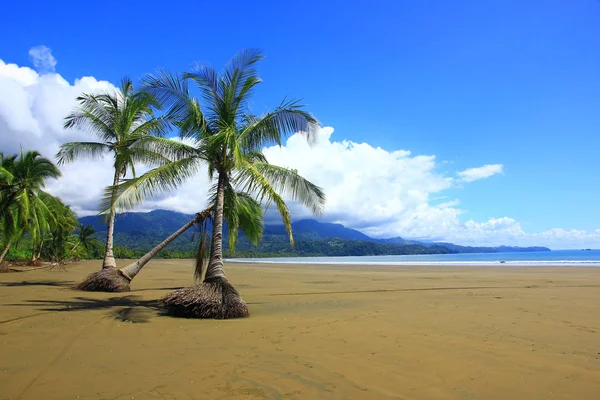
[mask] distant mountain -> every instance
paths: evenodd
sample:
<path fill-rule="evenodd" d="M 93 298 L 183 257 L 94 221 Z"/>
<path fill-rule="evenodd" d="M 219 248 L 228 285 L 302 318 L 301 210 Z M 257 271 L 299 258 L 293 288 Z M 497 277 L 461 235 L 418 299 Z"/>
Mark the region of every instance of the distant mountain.
<path fill-rule="evenodd" d="M 340 224 L 319 222 L 313 219 L 298 220 L 292 224 L 296 245 L 292 250 L 283 225 L 265 225 L 263 239 L 257 249 L 246 238 L 240 237 L 237 248 L 236 256 L 320 256 L 423 254 L 512 252 L 521 251 L 550 251 L 544 247 L 515 247 L 511 246 L 485 247 L 462 246 L 450 243 L 421 242 L 397 237 L 385 239 L 372 238 L 356 230 L 348 228 Z M 148 250 L 193 218 L 193 215 L 164 210 L 157 210 L 147 213 L 125 213 L 117 215 L 115 227 L 115 244 L 137 250 Z M 172 251 L 189 252 L 194 251 L 196 244 L 191 240 L 195 231 L 192 229 L 168 246 Z M 89 216 L 78 219 L 83 225 L 91 225 L 96 229 L 98 238 L 104 240 L 107 228 L 103 218 L 99 216 Z M 227 237 L 225 226 L 224 237 Z"/>
<path fill-rule="evenodd" d="M 522 252 L 545 251 L 550 251 L 550 249 L 543 247 L 537 246 L 527 247 L 507 246 L 487 247 L 467 246 L 463 246 L 450 243 L 437 242 L 432 245 L 437 245 L 445 247 L 454 252 L 459 253 L 486 253 L 509 252 Z"/>
<path fill-rule="evenodd" d="M 363 241 L 377 241 L 354 229 L 347 228 L 340 224 L 330 223 L 325 223 L 312 219 L 303 219 L 292 223 L 293 235 L 298 237 L 319 239 L 328 238 L 333 238 Z M 268 235 L 287 235 L 287 234 L 283 225 L 265 225 L 264 233 Z"/>
<path fill-rule="evenodd" d="M 115 233 L 144 233 L 152 230 L 154 235 L 169 234 L 175 231 L 194 217 L 192 215 L 166 210 L 155 210 L 147 213 L 131 212 L 117 214 L 116 218 L 115 229 Z M 102 216 L 86 216 L 79 219 L 80 223 L 87 225 L 91 225 L 99 232 L 107 230 L 107 226 Z"/>

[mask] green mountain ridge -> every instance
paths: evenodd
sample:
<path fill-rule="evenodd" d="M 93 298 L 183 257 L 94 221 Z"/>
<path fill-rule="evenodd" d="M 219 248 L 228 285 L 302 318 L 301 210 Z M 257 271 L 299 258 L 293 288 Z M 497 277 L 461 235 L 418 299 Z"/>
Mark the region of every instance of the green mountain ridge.
<path fill-rule="evenodd" d="M 292 223 L 296 246 L 292 248 L 283 225 L 265 225 L 263 238 L 257 248 L 241 235 L 234 255 L 228 252 L 227 256 L 245 257 L 351 256 L 382 255 L 473 253 L 482 253 L 516 251 L 550 251 L 544 247 L 518 247 L 510 246 L 484 247 L 462 246 L 450 243 L 435 243 L 406 240 L 400 237 L 385 239 L 372 238 L 358 231 L 339 224 L 322 222 L 312 219 L 305 219 Z M 192 215 L 166 210 L 156 210 L 146 213 L 131 212 L 117 215 L 115 227 L 115 245 L 133 250 L 137 253 L 147 251 L 191 219 Z M 194 238 L 195 229 L 192 228 L 168 246 L 162 255 L 176 257 L 192 257 L 198 243 Z M 98 238 L 104 241 L 106 233 L 106 224 L 101 216 L 89 216 L 78 219 L 83 225 L 91 225 L 96 229 Z M 224 237 L 228 237 L 225 230 Z"/>

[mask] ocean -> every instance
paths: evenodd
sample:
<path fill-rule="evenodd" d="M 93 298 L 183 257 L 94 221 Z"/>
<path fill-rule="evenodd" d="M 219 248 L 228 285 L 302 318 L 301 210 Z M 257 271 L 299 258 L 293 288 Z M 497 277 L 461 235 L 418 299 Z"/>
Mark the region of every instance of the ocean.
<path fill-rule="evenodd" d="M 315 264 L 384 265 L 491 265 L 524 266 L 546 265 L 557 266 L 600 266 L 600 250 L 580 250 L 560 250 L 536 252 L 477 253 L 464 254 L 408 255 L 378 256 L 319 257 L 258 258 L 228 259 L 227 262 L 252 263 L 258 262 L 265 263 Z"/>

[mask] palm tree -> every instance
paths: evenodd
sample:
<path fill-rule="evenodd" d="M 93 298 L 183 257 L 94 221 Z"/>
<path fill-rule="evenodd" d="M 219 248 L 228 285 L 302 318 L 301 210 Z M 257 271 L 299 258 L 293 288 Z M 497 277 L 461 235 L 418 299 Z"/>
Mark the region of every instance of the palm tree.
<path fill-rule="evenodd" d="M 11 199 L 13 195 L 14 188 L 13 184 L 14 178 L 14 166 L 17 156 L 8 156 L 0 152 L 0 228 L 0 241 L 3 245 L 0 255 L 0 270 L 6 270 L 3 261 L 10 248 L 12 242 L 16 233 L 17 228 L 13 217 L 13 213 L 8 211 L 11 204 Z"/>
<path fill-rule="evenodd" d="M 195 275 L 198 280 L 202 277 L 205 260 L 204 250 L 207 244 L 207 237 L 206 222 L 211 218 L 213 206 L 209 206 L 180 228 L 140 258 L 126 267 L 119 269 L 107 268 L 91 274 L 82 282 L 74 288 L 85 291 L 114 292 L 124 292 L 130 290 L 130 283 L 146 264 L 164 248 L 183 233 L 195 225 L 199 225 L 201 238 L 196 263 Z M 235 193 L 233 197 L 228 195 L 227 199 L 233 199 L 234 202 L 228 200 L 224 208 L 225 221 L 231 221 L 237 216 L 240 229 L 253 244 L 258 245 L 263 233 L 262 209 L 257 201 L 244 193 Z"/>
<path fill-rule="evenodd" d="M 165 247 L 182 234 L 194 225 L 198 224 L 202 225 L 210 216 L 211 212 L 211 206 L 205 210 L 196 214 L 194 218 L 185 224 L 175 232 L 169 236 L 139 259 L 133 263 L 121 269 L 110 268 L 106 268 L 91 274 L 82 282 L 74 288 L 85 291 L 110 292 L 125 292 L 130 290 L 130 283 L 146 264 Z"/>
<path fill-rule="evenodd" d="M 147 146 L 151 139 L 160 144 L 161 138 L 152 135 L 162 136 L 170 126 L 166 119 L 154 116 L 154 109 L 160 109 L 160 104 L 155 97 L 146 92 L 135 91 L 130 78 L 124 78 L 119 88 L 114 93 L 96 94 L 84 94 L 77 98 L 79 105 L 66 119 L 65 129 L 82 129 L 97 137 L 99 142 L 72 142 L 63 144 L 57 155 L 59 165 L 81 158 L 97 159 L 110 152 L 114 160 L 114 175 L 111 187 L 115 188 L 129 171 L 135 176 L 135 165 L 140 163 L 153 167 L 163 165 L 170 161 L 165 155 Z M 113 190 L 110 197 L 110 207 L 108 208 L 106 249 L 102 268 L 117 268 L 113 252 L 113 246 L 116 192 Z"/>
<path fill-rule="evenodd" d="M 60 263 L 68 253 L 68 248 L 71 246 L 69 240 L 77 226 L 77 215 L 72 209 L 57 198 L 53 197 L 45 200 L 53 216 L 53 220 L 49 227 L 47 244 L 45 253 L 49 259 L 55 262 Z M 40 248 L 38 254 L 38 259 L 42 252 L 42 247 L 40 243 Z"/>
<path fill-rule="evenodd" d="M 88 251 L 91 249 L 96 242 L 94 235 L 96 232 L 92 225 L 84 225 L 79 223 L 78 227 L 77 238 L 76 244 L 69 250 L 69 255 L 73 255 L 74 252 L 81 244 L 85 250 Z"/>
<path fill-rule="evenodd" d="M 41 243 L 44 232 L 49 231 L 55 217 L 52 212 L 50 203 L 55 198 L 42 190 L 45 185 L 45 179 L 56 178 L 60 177 L 60 171 L 51 161 L 43 157 L 36 150 L 25 153 L 21 151 L 20 158 L 13 156 L 2 156 L 0 199 L 0 213 L 3 219 L 3 229 L 6 240 L 0 263 L 8 250 L 13 240 L 26 231 L 32 236 L 32 262 L 36 259 L 36 249 Z"/>
<path fill-rule="evenodd" d="M 291 217 L 283 196 L 287 195 L 308 207 L 317 214 L 322 211 L 325 196 L 321 189 L 300 176 L 297 171 L 269 164 L 260 151 L 262 147 L 274 143 L 280 144 L 284 136 L 298 132 L 304 133 L 310 141 L 316 138 L 318 121 L 295 101 L 285 101 L 273 111 L 261 116 L 250 114 L 249 101 L 254 88 L 261 82 L 254 65 L 264 57 L 259 51 L 247 50 L 235 56 L 220 75 L 211 67 L 199 64 L 190 72 L 182 76 L 165 71 L 145 79 L 145 90 L 154 95 L 168 107 L 168 115 L 179 128 L 181 138 L 194 141 L 194 146 L 177 145 L 175 151 L 185 156 L 176 161 L 159 167 L 120 186 L 118 203 L 125 207 L 130 207 L 159 191 L 166 191 L 176 188 L 206 163 L 210 179 L 214 182 L 210 197 L 213 208 L 213 224 L 210 256 L 203 284 L 173 292 L 163 300 L 163 304 L 172 314 L 190 317 L 213 318 L 243 317 L 248 315 L 247 307 L 233 286 L 227 281 L 223 267 L 222 234 L 224 220 L 228 223 L 230 249 L 234 250 L 239 230 L 243 225 L 256 226 L 252 221 L 246 221 L 240 212 L 244 208 L 240 204 L 251 196 L 268 205 L 274 203 L 282 218 L 292 244 Z M 190 96 L 188 85 L 193 80 L 200 91 L 204 104 Z M 246 194 L 237 196 L 237 189 L 241 189 Z M 197 259 L 204 259 L 203 253 Z"/>

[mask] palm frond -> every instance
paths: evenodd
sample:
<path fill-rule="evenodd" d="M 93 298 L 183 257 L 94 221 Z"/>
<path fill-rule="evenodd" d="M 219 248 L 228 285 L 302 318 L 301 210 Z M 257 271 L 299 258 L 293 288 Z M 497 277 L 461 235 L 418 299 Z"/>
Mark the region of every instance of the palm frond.
<path fill-rule="evenodd" d="M 78 159 L 83 159 L 94 160 L 101 159 L 103 155 L 110 151 L 110 147 L 108 144 L 95 142 L 69 142 L 60 146 L 58 153 L 56 155 L 58 165 L 62 165 L 69 162 L 72 162 Z"/>
<path fill-rule="evenodd" d="M 254 164 L 246 162 L 240 169 L 235 183 L 240 186 L 242 191 L 255 195 L 260 202 L 265 202 L 267 209 L 271 203 L 275 203 L 289 237 L 291 246 L 294 246 L 294 241 L 291 223 L 291 216 L 288 208 L 284 200 L 269 181 L 257 168 Z"/>
<path fill-rule="evenodd" d="M 116 111 L 107 106 L 108 100 L 111 97 L 107 95 L 100 95 L 84 94 L 77 98 L 80 106 L 66 117 L 64 127 L 65 129 L 76 128 L 84 130 L 93 134 L 101 140 L 105 142 L 113 141 L 117 139 L 116 133 L 114 129 L 116 118 Z"/>
<path fill-rule="evenodd" d="M 188 157 L 194 157 L 201 158 L 204 156 L 200 145 L 196 146 L 192 146 L 172 139 L 146 135 L 131 146 L 131 149 L 145 149 L 153 152 L 163 157 L 173 161 Z"/>
<path fill-rule="evenodd" d="M 223 103 L 222 98 L 219 93 L 219 79 L 218 72 L 209 65 L 201 63 L 196 63 L 191 70 L 183 75 L 184 80 L 194 80 L 201 91 L 201 95 L 208 105 L 208 109 L 215 115 L 219 115 L 219 111 L 223 108 Z"/>
<path fill-rule="evenodd" d="M 131 136 L 148 135 L 155 135 L 160 137 L 164 137 L 171 130 L 172 126 L 171 121 L 166 118 L 159 118 L 145 119 L 132 130 L 130 134 Z"/>
<path fill-rule="evenodd" d="M 253 164 L 259 172 L 271 183 L 279 193 L 294 200 L 299 202 L 311 210 L 314 215 L 321 215 L 324 209 L 326 197 L 323 189 L 298 174 L 297 170 L 285 168 L 271 164 L 261 162 L 257 162 Z"/>
<path fill-rule="evenodd" d="M 187 103 L 189 99 L 189 90 L 187 82 L 180 74 L 171 72 L 167 69 L 160 69 L 156 75 L 148 74 L 142 78 L 142 91 L 150 94 L 156 98 L 167 110 L 165 116 L 172 121 L 178 121 L 185 116 L 187 109 Z"/>
<path fill-rule="evenodd" d="M 296 100 L 283 103 L 273 111 L 262 117 L 257 117 L 250 115 L 244 115 L 244 126 L 240 129 L 239 140 L 243 148 L 250 150 L 260 150 L 265 146 L 275 143 L 280 146 L 283 138 L 295 133 L 299 133 L 305 135 L 310 144 L 315 143 L 318 137 L 319 123 L 311 114 L 303 110 Z"/>
<path fill-rule="evenodd" d="M 115 204 L 118 209 L 123 210 L 130 210 L 145 200 L 176 189 L 199 170 L 200 166 L 199 160 L 195 158 L 184 158 L 155 168 L 136 178 L 125 180 L 116 187 L 110 186 L 105 189 L 105 193 L 100 205 L 100 209 L 103 214 L 109 211 L 112 201 L 113 191 L 115 191 Z"/>

